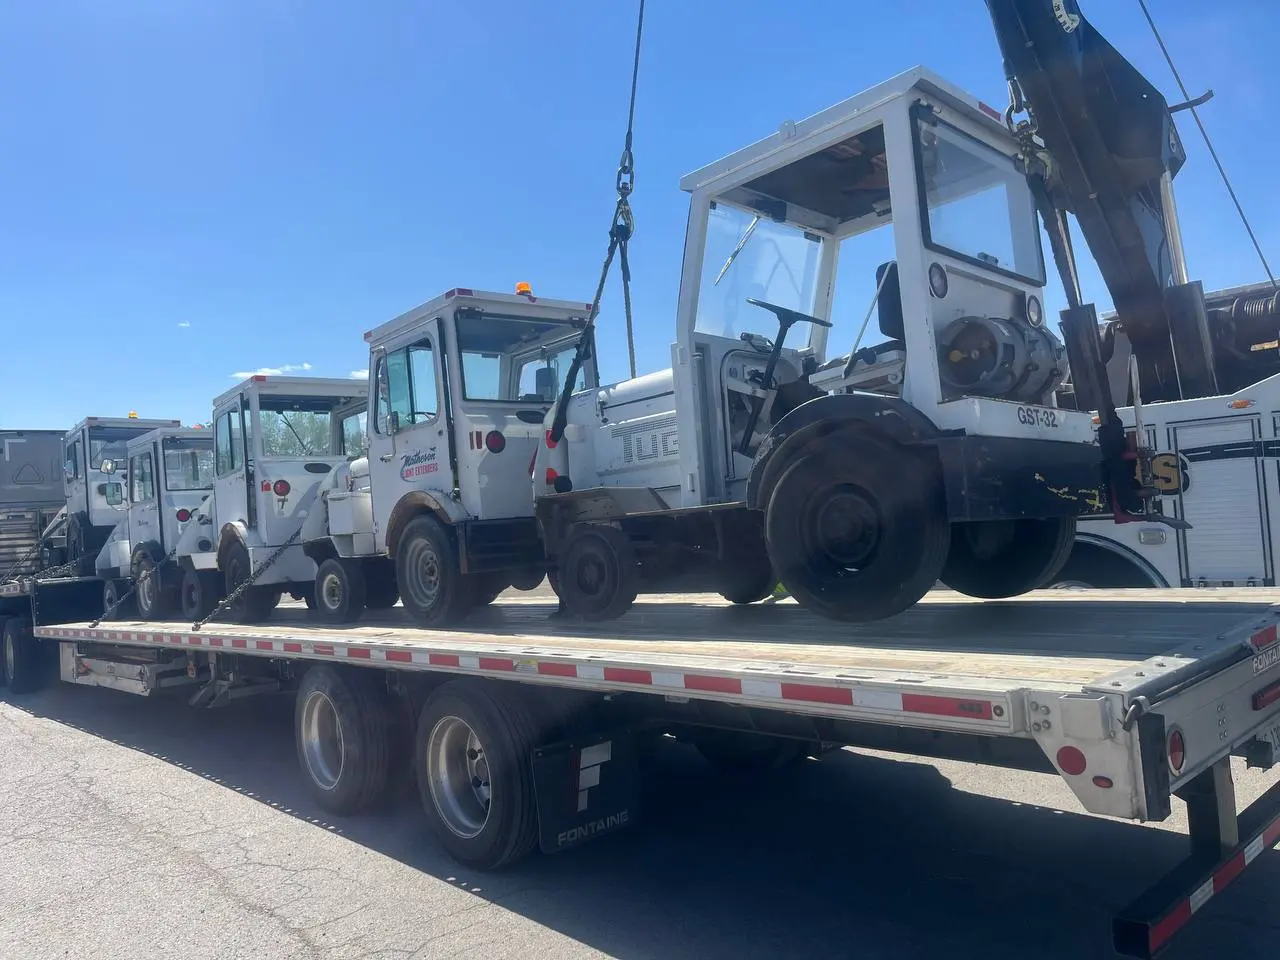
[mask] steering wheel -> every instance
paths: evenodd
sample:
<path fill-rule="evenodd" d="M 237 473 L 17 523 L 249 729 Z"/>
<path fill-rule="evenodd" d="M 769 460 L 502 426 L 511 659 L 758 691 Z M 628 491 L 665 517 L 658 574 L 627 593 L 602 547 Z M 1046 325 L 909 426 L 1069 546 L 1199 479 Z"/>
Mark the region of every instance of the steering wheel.
<path fill-rule="evenodd" d="M 753 298 L 747 298 L 748 303 L 765 309 L 773 313 L 778 320 L 780 328 L 779 342 L 783 339 L 787 330 L 797 322 L 808 322 L 820 326 L 830 328 L 834 325 L 831 322 L 781 306 Z"/>

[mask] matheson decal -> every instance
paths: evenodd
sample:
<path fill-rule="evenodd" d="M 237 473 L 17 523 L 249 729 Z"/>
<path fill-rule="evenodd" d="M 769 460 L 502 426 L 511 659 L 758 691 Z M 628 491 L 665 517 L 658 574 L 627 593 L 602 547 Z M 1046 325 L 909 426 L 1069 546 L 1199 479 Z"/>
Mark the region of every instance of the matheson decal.
<path fill-rule="evenodd" d="M 411 481 L 422 476 L 438 472 L 438 466 L 436 449 L 433 445 L 429 450 L 402 455 L 401 476 L 404 481 Z"/>

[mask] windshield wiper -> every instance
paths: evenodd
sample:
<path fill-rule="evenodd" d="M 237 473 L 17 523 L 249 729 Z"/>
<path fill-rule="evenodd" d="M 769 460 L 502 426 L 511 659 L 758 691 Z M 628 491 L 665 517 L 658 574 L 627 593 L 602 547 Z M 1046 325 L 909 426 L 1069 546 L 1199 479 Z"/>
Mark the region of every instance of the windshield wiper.
<path fill-rule="evenodd" d="M 310 445 L 305 442 L 298 433 L 287 416 L 281 413 L 280 419 L 290 431 L 298 441 L 303 451 L 303 456 L 312 456 L 312 451 Z"/>
<path fill-rule="evenodd" d="M 761 215 L 757 214 L 753 218 L 744 231 L 730 254 L 724 263 L 714 281 L 713 286 L 717 286 L 739 255 L 761 219 Z"/>

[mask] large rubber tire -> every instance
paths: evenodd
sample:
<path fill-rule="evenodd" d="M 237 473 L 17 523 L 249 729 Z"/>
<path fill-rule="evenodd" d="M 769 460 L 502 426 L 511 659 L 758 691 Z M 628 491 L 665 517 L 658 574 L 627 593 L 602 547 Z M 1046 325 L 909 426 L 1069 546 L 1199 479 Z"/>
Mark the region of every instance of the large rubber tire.
<path fill-rule="evenodd" d="M 806 753 L 806 743 L 795 739 L 708 729 L 694 735 L 694 746 L 706 761 L 724 776 L 740 779 L 750 779 L 781 770 L 798 762 Z"/>
<path fill-rule="evenodd" d="M 385 795 L 390 767 L 392 725 L 387 693 L 379 684 L 381 674 L 354 669 L 342 670 L 329 665 L 318 665 L 306 671 L 299 685 L 295 706 L 295 738 L 300 763 L 309 791 L 318 804 L 332 814 L 350 815 L 369 808 Z"/>
<path fill-rule="evenodd" d="M 950 527 L 946 517 L 939 468 L 928 452 L 912 450 L 867 431 L 850 431 L 825 438 L 821 447 L 802 451 L 773 487 L 766 506 L 766 542 L 778 578 L 800 605 L 831 620 L 869 622 L 896 615 L 918 602 L 937 581 L 947 557 Z"/>
<path fill-rule="evenodd" d="M 400 599 L 394 568 L 391 564 L 380 561 L 366 567 L 366 592 L 365 605 L 368 610 L 383 610 L 393 608 Z"/>
<path fill-rule="evenodd" d="M 170 620 L 179 607 L 179 595 L 178 584 L 174 583 L 176 568 L 158 569 L 155 559 L 147 550 L 140 550 L 134 557 L 132 568 L 138 612 L 142 620 Z"/>
<path fill-rule="evenodd" d="M 3 670 L 10 689 L 13 693 L 20 694 L 37 691 L 42 686 L 45 675 L 44 649 L 33 635 L 30 620 L 13 616 L 5 621 L 0 645 L 4 666 Z"/>
<path fill-rule="evenodd" d="M 465 617 L 472 607 L 475 595 L 475 585 L 472 579 L 461 572 L 456 548 L 449 533 L 435 517 L 424 514 L 411 521 L 402 533 L 396 552 L 396 578 L 401 601 L 415 622 L 427 628 L 453 624 Z"/>
<path fill-rule="evenodd" d="M 778 581 L 762 539 L 758 545 L 743 545 L 742 551 L 730 559 L 722 560 L 716 572 L 719 593 L 725 599 L 735 604 L 751 604 L 764 599 L 772 593 Z"/>
<path fill-rule="evenodd" d="M 183 618 L 194 622 L 208 616 L 221 598 L 220 581 L 217 572 L 213 570 L 197 570 L 189 568 L 183 571 L 179 594 L 180 607 Z"/>
<path fill-rule="evenodd" d="M 973 597 L 995 599 L 1017 596 L 1048 585 L 1067 561 L 1074 543 L 1076 524 L 1075 517 L 1049 519 L 1027 519 L 956 524 L 952 532 L 948 559 L 939 579 L 949 588 Z"/>
<path fill-rule="evenodd" d="M 8 684 L 8 676 L 5 657 L 4 658 L 2 645 L 4 629 L 5 625 L 11 617 L 0 615 L 0 688 Z"/>
<path fill-rule="evenodd" d="M 362 561 L 355 559 L 335 557 L 325 560 L 318 567 L 314 587 L 317 615 L 327 623 L 353 623 L 364 613 L 366 602 L 366 582 Z"/>
<path fill-rule="evenodd" d="M 132 588 L 128 582 L 109 578 L 103 581 L 103 620 L 132 620 L 137 614 L 137 597 L 136 592 L 131 595 L 111 612 L 111 607 L 120 597 L 129 592 Z"/>
<path fill-rule="evenodd" d="M 633 547 L 627 535 L 617 527 L 604 524 L 581 524 L 573 530 L 557 562 L 556 590 L 567 615 L 589 621 L 603 621 L 615 619 L 625 614 L 637 598 L 639 587 L 639 573 Z"/>
<path fill-rule="evenodd" d="M 517 689 L 502 689 L 466 679 L 446 682 L 429 695 L 420 714 L 415 750 L 415 766 L 420 795 L 432 829 L 446 851 L 457 861 L 474 869 L 491 870 L 517 860 L 532 851 L 539 835 L 531 758 L 537 739 L 536 722 Z"/>
<path fill-rule="evenodd" d="M 227 609 L 233 622 L 249 624 L 262 622 L 269 617 L 280 599 L 279 588 L 272 586 L 252 586 L 243 592 Z M 236 540 L 226 550 L 223 562 L 225 596 L 230 594 L 237 585 L 249 576 L 252 571 L 249 551 L 242 542 Z"/>
<path fill-rule="evenodd" d="M 1073 546 L 1066 562 L 1048 584 L 1052 587 L 1069 586 L 1104 589 L 1111 588 L 1149 588 L 1167 585 L 1158 582 L 1128 559 L 1109 550 L 1087 543 L 1076 542 Z"/>

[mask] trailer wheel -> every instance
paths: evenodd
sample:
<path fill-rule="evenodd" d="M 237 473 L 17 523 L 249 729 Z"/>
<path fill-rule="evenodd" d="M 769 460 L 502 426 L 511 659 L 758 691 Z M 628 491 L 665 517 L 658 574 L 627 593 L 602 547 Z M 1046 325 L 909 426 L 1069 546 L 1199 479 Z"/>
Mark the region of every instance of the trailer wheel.
<path fill-rule="evenodd" d="M 634 550 L 627 535 L 616 527 L 603 524 L 581 524 L 574 529 L 558 561 L 557 591 L 569 616 L 594 621 L 617 619 L 628 610 L 638 596 L 639 574 Z"/>
<path fill-rule="evenodd" d="M 366 592 L 366 608 L 372 610 L 383 610 L 393 608 L 400 598 L 393 565 L 381 561 L 367 565 L 365 570 Z"/>
<path fill-rule="evenodd" d="M 5 625 L 10 618 L 6 616 L 0 616 L 0 687 L 4 686 L 8 681 L 8 673 L 6 659 L 3 654 L 3 636 Z"/>
<path fill-rule="evenodd" d="M 187 620 L 196 621 L 202 619 L 210 614 L 220 598 L 218 572 L 211 570 L 197 570 L 189 568 L 183 571 L 179 595 L 182 615 Z"/>
<path fill-rule="evenodd" d="M 164 620 L 170 618 L 178 605 L 178 596 L 173 584 L 166 582 L 172 579 L 172 572 L 166 577 L 166 571 L 157 568 L 156 561 L 149 551 L 144 549 L 139 552 L 134 561 L 133 572 L 137 605 L 140 616 L 147 620 Z"/>
<path fill-rule="evenodd" d="M 367 808 L 382 798 L 387 787 L 391 753 L 391 724 L 386 692 L 378 686 L 379 675 L 356 670 L 342 671 L 326 664 L 310 668 L 300 682 L 295 707 L 295 731 L 299 760 L 313 798 L 326 810 L 337 815 L 351 815 Z"/>
<path fill-rule="evenodd" d="M 317 611 L 323 620 L 334 623 L 350 623 L 359 619 L 366 606 L 366 582 L 361 561 L 347 558 L 331 558 L 322 562 L 317 571 L 314 590 Z"/>
<path fill-rule="evenodd" d="M 865 432 L 828 437 L 821 449 L 804 452 L 784 472 L 768 498 L 765 521 L 768 550 L 779 579 L 802 606 L 833 620 L 864 622 L 890 617 L 912 606 L 936 583 L 946 560 L 950 532 L 938 473 L 929 461 L 898 444 Z"/>
<path fill-rule="evenodd" d="M 461 864 L 484 870 L 494 869 L 529 854 L 537 842 L 537 815 L 531 760 L 536 737 L 534 718 L 515 690 L 500 696 L 483 684 L 454 680 L 439 686 L 426 700 L 418 723 L 415 764 L 419 789 L 431 826 L 446 851 Z"/>
<path fill-rule="evenodd" d="M 277 588 L 270 586 L 251 586 L 228 606 L 232 621 L 243 623 L 258 623 L 268 618 L 281 597 Z M 226 595 L 230 595 L 237 585 L 249 577 L 252 571 L 250 556 L 247 547 L 237 540 L 228 546 L 223 561 L 224 578 Z"/>
<path fill-rule="evenodd" d="M 753 778 L 781 770 L 799 761 L 806 754 L 806 743 L 795 739 L 708 729 L 697 733 L 694 738 L 694 746 L 707 762 L 724 776 L 735 778 Z"/>
<path fill-rule="evenodd" d="M 995 599 L 1016 596 L 1047 585 L 1065 564 L 1074 544 L 1076 522 L 1074 517 L 1047 519 L 1026 519 L 1003 521 L 986 521 L 958 524 L 952 532 L 950 551 L 940 579 L 949 588 L 973 597 Z"/>
<path fill-rule="evenodd" d="M 17 694 L 33 692 L 39 689 L 42 684 L 42 650 L 38 641 L 32 633 L 31 621 L 23 618 L 13 617 L 4 621 L 2 638 L 4 670 L 10 689 Z"/>
<path fill-rule="evenodd" d="M 103 594 L 103 619 L 112 620 L 132 619 L 136 612 L 136 593 L 125 600 L 112 612 L 112 605 L 117 603 L 120 597 L 128 592 L 128 587 L 120 581 L 113 578 L 109 578 L 104 581 Z"/>
<path fill-rule="evenodd" d="M 396 576 L 400 598 L 413 619 L 422 626 L 431 627 L 446 625 L 464 617 L 472 606 L 475 594 L 475 585 L 472 579 L 461 572 L 457 551 L 448 532 L 433 516 L 423 515 L 412 520 L 405 528 L 396 551 Z"/>

